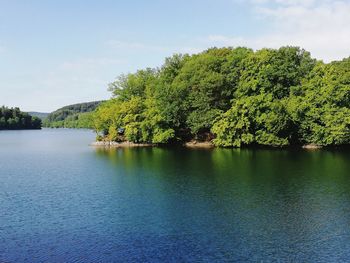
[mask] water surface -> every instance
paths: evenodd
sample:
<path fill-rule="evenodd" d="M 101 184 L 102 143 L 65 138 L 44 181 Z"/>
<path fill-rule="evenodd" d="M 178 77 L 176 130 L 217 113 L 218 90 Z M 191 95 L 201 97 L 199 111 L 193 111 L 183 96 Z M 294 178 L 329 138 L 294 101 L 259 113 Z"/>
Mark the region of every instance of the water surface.
<path fill-rule="evenodd" d="M 234 262 L 344 262 L 350 259 L 350 152 L 346 150 L 330 151 L 224 149 L 200 150 L 177 148 L 99 149 L 87 146 L 95 137 L 91 131 L 79 130 L 45 129 L 41 131 L 0 131 L 0 262 Z"/>

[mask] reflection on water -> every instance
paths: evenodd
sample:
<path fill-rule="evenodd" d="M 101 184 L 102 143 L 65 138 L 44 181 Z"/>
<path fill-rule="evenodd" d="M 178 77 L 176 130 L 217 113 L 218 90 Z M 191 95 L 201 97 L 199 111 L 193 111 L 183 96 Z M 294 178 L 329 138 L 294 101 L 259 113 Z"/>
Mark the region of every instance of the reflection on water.
<path fill-rule="evenodd" d="M 87 147 L 94 135 L 87 131 L 44 130 L 40 132 L 25 132 L 0 134 L 0 224 L 0 261 L 19 262 L 155 262 L 203 262 L 247 261 L 252 262 L 332 262 L 347 261 L 350 256 L 350 209 L 349 190 L 350 150 L 327 151 L 222 149 L 205 150 L 177 148 L 140 148 L 108 149 Z M 10 143 L 11 136 L 17 139 Z"/>
<path fill-rule="evenodd" d="M 202 238 L 209 239 L 212 245 L 234 256 L 233 258 L 256 260 L 263 259 L 279 259 L 297 261 L 336 261 L 350 254 L 350 247 L 343 248 L 350 240 L 348 223 L 350 218 L 349 195 L 349 186 L 350 156 L 348 151 L 318 151 L 310 152 L 299 150 L 264 150 L 230 149 L 196 150 L 165 148 L 145 149 L 98 149 L 95 154 L 106 161 L 124 176 L 140 178 L 146 174 L 154 184 L 144 187 L 142 191 L 147 191 L 147 196 L 156 192 L 167 206 L 162 208 L 162 212 L 170 216 L 166 220 L 177 219 L 170 224 L 179 224 L 179 221 L 187 221 L 181 228 L 190 226 L 189 231 L 193 231 L 194 224 L 198 223 L 197 236 L 203 234 Z"/>

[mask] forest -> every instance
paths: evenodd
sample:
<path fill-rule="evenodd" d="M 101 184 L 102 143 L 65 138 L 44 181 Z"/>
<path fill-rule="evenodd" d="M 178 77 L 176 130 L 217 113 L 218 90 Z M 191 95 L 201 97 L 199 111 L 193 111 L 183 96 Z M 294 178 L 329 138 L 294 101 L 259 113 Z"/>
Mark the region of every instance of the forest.
<path fill-rule="evenodd" d="M 41 129 L 41 121 L 39 118 L 35 117 L 32 116 L 27 113 L 23 112 L 21 112 L 19 108 L 10 108 L 3 106 L 0 109 L 0 130 L 10 130 L 31 129 Z"/>
<path fill-rule="evenodd" d="M 93 126 L 99 135 L 97 140 L 125 141 L 160 144 L 183 143 L 191 140 L 212 142 L 215 146 L 226 147 L 239 147 L 251 145 L 272 146 L 280 147 L 284 146 L 312 144 L 323 146 L 350 145 L 350 57 L 342 60 L 326 63 L 312 58 L 309 52 L 298 47 L 285 46 L 278 49 L 263 49 L 255 51 L 248 48 L 212 48 L 195 55 L 183 55 L 177 54 L 165 59 L 164 64 L 158 68 L 147 68 L 133 73 L 120 75 L 109 87 L 113 97 L 99 106 L 93 115 Z"/>
<path fill-rule="evenodd" d="M 88 102 L 71 105 L 63 107 L 51 113 L 44 119 L 43 124 L 44 127 L 59 128 L 93 128 L 92 123 L 92 113 L 103 101 L 94 101 L 92 102 Z"/>

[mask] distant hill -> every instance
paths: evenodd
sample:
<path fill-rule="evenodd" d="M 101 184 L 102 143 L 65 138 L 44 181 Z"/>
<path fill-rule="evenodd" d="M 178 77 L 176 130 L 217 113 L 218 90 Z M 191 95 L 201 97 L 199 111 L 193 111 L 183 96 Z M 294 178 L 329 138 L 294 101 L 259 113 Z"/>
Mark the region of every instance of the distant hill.
<path fill-rule="evenodd" d="M 27 112 L 28 114 L 34 117 L 38 117 L 39 119 L 44 120 L 49 114 L 50 113 L 36 112 Z"/>
<path fill-rule="evenodd" d="M 61 127 L 68 128 L 91 128 L 91 113 L 104 101 L 94 101 L 90 102 L 81 103 L 65 106 L 47 115 L 47 116 L 43 124 L 45 128 L 46 127 L 50 127 L 57 128 Z"/>

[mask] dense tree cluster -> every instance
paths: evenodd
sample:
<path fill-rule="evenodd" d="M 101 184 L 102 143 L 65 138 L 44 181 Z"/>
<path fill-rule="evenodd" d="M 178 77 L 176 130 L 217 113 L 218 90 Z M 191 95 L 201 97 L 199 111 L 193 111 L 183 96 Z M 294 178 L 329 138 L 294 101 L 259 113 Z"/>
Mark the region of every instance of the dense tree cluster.
<path fill-rule="evenodd" d="M 193 139 L 212 141 L 216 146 L 231 147 L 240 147 L 246 145 L 258 145 L 281 146 L 306 144 L 329 145 L 339 145 L 350 144 L 350 58 L 327 64 L 311 58 L 310 53 L 297 47 L 282 47 L 278 49 L 263 49 L 256 51 L 246 48 L 213 48 L 196 55 L 175 55 L 166 59 L 162 68 L 140 70 L 133 74 L 122 75 L 109 86 L 114 95 L 112 99 L 103 103 L 94 114 L 94 128 L 107 140 L 126 140 L 139 143 L 164 143 L 185 142 Z"/>
<path fill-rule="evenodd" d="M 45 118 L 44 123 L 44 127 L 59 128 L 93 128 L 92 121 L 92 113 L 103 101 L 94 101 L 92 102 L 82 103 L 66 106 L 59 109 L 51 113 Z"/>
<path fill-rule="evenodd" d="M 23 112 L 21 112 L 19 108 L 8 108 L 4 106 L 3 105 L 0 109 L 0 130 L 10 130 L 31 129 L 40 129 L 41 127 L 41 121 L 38 117 L 33 117 L 27 113 Z"/>

